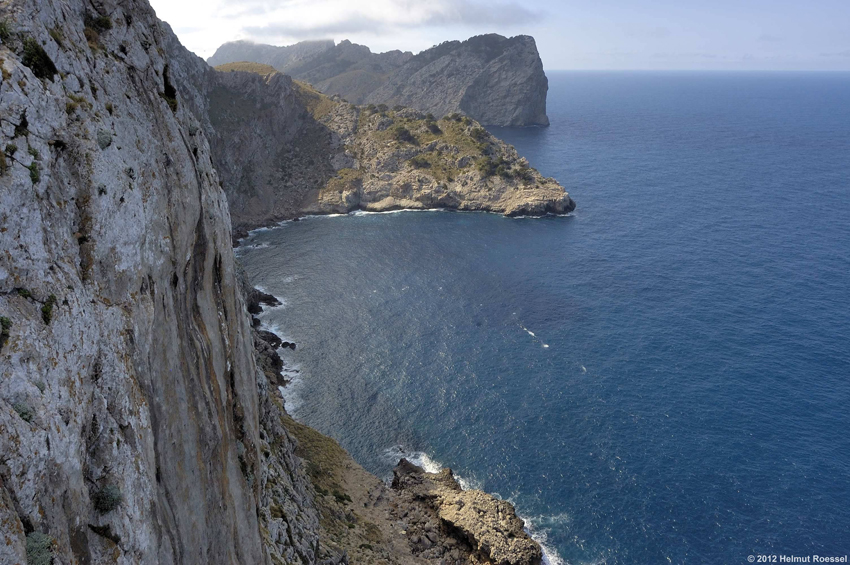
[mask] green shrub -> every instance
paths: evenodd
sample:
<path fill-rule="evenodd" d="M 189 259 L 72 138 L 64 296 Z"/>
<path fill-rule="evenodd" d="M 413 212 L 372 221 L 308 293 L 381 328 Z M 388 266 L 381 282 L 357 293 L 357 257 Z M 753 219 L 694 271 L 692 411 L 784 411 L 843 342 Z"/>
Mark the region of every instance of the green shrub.
<path fill-rule="evenodd" d="M 334 490 L 332 494 L 335 500 L 340 503 L 351 503 L 352 501 L 351 497 L 347 494 L 341 493 L 340 491 Z"/>
<path fill-rule="evenodd" d="M 479 172 L 485 177 L 497 175 L 501 176 L 505 178 L 509 178 L 513 176 L 510 162 L 501 157 L 494 159 L 487 157 L 478 160 L 476 166 Z"/>
<path fill-rule="evenodd" d="M 35 76 L 41 79 L 52 79 L 54 75 L 58 73 L 57 69 L 54 64 L 41 45 L 34 39 L 29 37 L 24 39 L 24 53 L 21 61 L 25 66 L 29 67 Z"/>
<path fill-rule="evenodd" d="M 388 107 L 386 104 L 380 104 L 376 107 L 378 111 L 378 112 L 383 113 L 387 112 L 389 108 Z"/>
<path fill-rule="evenodd" d="M 0 351 L 10 336 L 10 330 L 12 326 L 12 323 L 10 319 L 6 317 L 0 317 Z"/>
<path fill-rule="evenodd" d="M 35 159 L 39 159 L 40 157 L 38 150 L 31 146 L 28 146 L 28 153 Z"/>
<path fill-rule="evenodd" d="M 52 39 L 61 47 L 63 46 L 64 36 L 62 30 L 58 26 L 49 30 L 49 34 Z"/>
<path fill-rule="evenodd" d="M 13 408 L 23 420 L 30 424 L 34 416 L 34 413 L 31 407 L 25 403 L 21 402 L 13 403 Z"/>
<path fill-rule="evenodd" d="M 167 64 L 163 69 L 164 87 L 164 91 L 160 95 L 168 104 L 172 112 L 176 114 L 178 106 L 177 92 L 174 86 L 171 84 L 169 76 L 169 68 Z"/>
<path fill-rule="evenodd" d="M 431 133 L 436 135 L 440 135 L 443 133 L 441 129 L 436 122 L 431 121 L 427 123 L 427 128 Z"/>
<path fill-rule="evenodd" d="M 113 25 L 111 19 L 107 16 L 99 16 L 99 17 L 92 19 L 87 20 L 87 25 L 99 33 L 103 33 L 104 32 L 112 29 Z"/>
<path fill-rule="evenodd" d="M 371 551 L 373 548 L 374 547 L 370 544 L 367 543 L 363 543 L 359 545 L 359 548 L 362 549 Z"/>
<path fill-rule="evenodd" d="M 32 532 L 26 536 L 26 543 L 27 561 L 28 565 L 50 565 L 53 561 L 53 553 L 52 549 L 54 541 L 51 536 L 38 532 Z"/>
<path fill-rule="evenodd" d="M 393 130 L 392 134 L 394 139 L 399 142 L 414 144 L 418 143 L 414 135 L 405 127 L 401 125 L 397 125 Z"/>
<path fill-rule="evenodd" d="M 428 160 L 420 156 L 416 156 L 409 159 L 408 162 L 410 165 L 417 169 L 426 168 L 430 168 L 431 164 Z"/>
<path fill-rule="evenodd" d="M 23 288 L 16 289 L 16 290 L 19 296 L 23 297 L 24 298 L 30 298 L 32 297 L 32 293 L 27 289 Z"/>
<path fill-rule="evenodd" d="M 92 501 L 96 510 L 101 514 L 105 514 L 117 508 L 122 503 L 123 499 L 120 489 L 117 485 L 108 485 L 92 493 Z"/>
<path fill-rule="evenodd" d="M 514 172 L 514 176 L 522 181 L 529 182 L 533 180 L 533 174 L 531 169 L 527 165 L 523 165 Z"/>
<path fill-rule="evenodd" d="M 40 180 L 40 170 L 38 166 L 38 163 L 34 160 L 28 168 L 30 171 L 30 177 L 33 184 L 37 184 Z"/>
<path fill-rule="evenodd" d="M 57 300 L 55 295 L 51 294 L 41 309 L 42 317 L 45 324 L 49 324 L 52 319 L 52 312 Z"/>
<path fill-rule="evenodd" d="M 17 150 L 18 149 L 16 145 L 10 143 L 6 145 L 5 152 L 5 153 L 10 156 L 14 156 Z"/>
<path fill-rule="evenodd" d="M 12 29 L 8 19 L 3 19 L 5 20 L 0 21 L 0 39 L 3 43 L 7 43 L 11 37 L 12 33 Z"/>
<path fill-rule="evenodd" d="M 476 141 L 480 142 L 484 142 L 487 138 L 488 134 L 486 130 L 480 127 L 474 127 L 470 132 L 470 137 Z"/>

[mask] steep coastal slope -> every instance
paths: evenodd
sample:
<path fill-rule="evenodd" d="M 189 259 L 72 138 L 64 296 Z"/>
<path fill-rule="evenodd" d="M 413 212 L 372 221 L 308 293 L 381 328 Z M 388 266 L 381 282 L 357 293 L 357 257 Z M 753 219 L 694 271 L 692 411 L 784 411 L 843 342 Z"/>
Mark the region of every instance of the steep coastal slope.
<path fill-rule="evenodd" d="M 144 0 L 102 2 L 17 0 L 0 5 L 0 143 L 0 529 L 0 562 L 13 564 L 84 563 L 374 563 L 539 563 L 539 547 L 526 536 L 509 506 L 483 494 L 468 493 L 472 511 L 458 516 L 450 484 L 428 487 L 433 478 L 403 466 L 407 479 L 390 488 L 363 471 L 332 441 L 288 418 L 279 391 L 281 367 L 272 336 L 253 330 L 246 308 L 256 312 L 258 300 L 274 302 L 247 287 L 235 264 L 229 209 L 216 166 L 232 179 L 246 178 L 237 161 L 270 140 L 296 151 L 302 144 L 286 141 L 314 127 L 324 142 L 339 135 L 315 118 L 327 100 L 293 84 L 287 77 L 218 73 L 184 50 Z M 276 146 L 242 165 L 244 170 L 280 155 Z M 264 116 L 265 136 L 246 147 Z"/>
<path fill-rule="evenodd" d="M 300 46 L 315 46 L 318 42 L 305 42 L 286 47 L 278 47 L 241 42 L 225 43 L 208 62 L 213 66 L 242 61 L 262 63 L 310 84 L 325 94 L 337 95 L 354 104 L 372 104 L 402 105 L 439 116 L 459 111 L 486 125 L 518 126 L 547 125 L 546 102 L 548 84 L 534 39 L 528 36 L 508 38 L 495 34 L 488 34 L 461 41 L 446 42 L 415 55 L 398 51 L 374 54 L 366 47 L 343 41 L 334 46 L 318 50 L 294 63 L 289 54 Z"/>
<path fill-rule="evenodd" d="M 214 161 L 221 174 L 236 232 L 305 214 L 343 213 L 358 209 L 380 211 L 407 208 L 442 208 L 499 212 L 508 215 L 537 215 L 569 212 L 576 207 L 563 187 L 553 179 L 543 177 L 516 153 L 515 149 L 494 137 L 470 118 L 455 113 L 439 119 L 414 110 L 371 105 L 359 107 L 322 94 L 281 74 L 268 74 L 268 68 L 245 64 L 231 64 L 219 68 L 225 71 L 205 79 L 205 84 L 214 84 L 208 108 Z M 277 104 L 285 107 L 284 111 L 270 111 Z M 252 91 L 249 101 L 242 93 Z"/>

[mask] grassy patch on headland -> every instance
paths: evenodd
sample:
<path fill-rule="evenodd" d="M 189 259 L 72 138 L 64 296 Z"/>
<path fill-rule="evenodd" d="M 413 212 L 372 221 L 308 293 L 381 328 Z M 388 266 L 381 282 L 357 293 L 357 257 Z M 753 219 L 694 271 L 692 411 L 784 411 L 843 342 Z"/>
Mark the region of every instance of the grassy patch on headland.
<path fill-rule="evenodd" d="M 293 83 L 296 88 L 296 96 L 301 104 L 307 109 L 316 120 L 321 119 L 332 111 L 336 103 L 329 97 L 323 94 L 314 88 L 309 84 L 293 79 Z"/>
<path fill-rule="evenodd" d="M 224 64 L 214 67 L 217 71 L 224 72 L 229 72 L 233 71 L 242 72 L 249 72 L 262 75 L 266 75 L 278 72 L 274 67 L 265 64 L 250 62 L 234 62 Z"/>
<path fill-rule="evenodd" d="M 335 495 L 342 492 L 341 484 L 343 468 L 349 456 L 336 441 L 307 426 L 299 423 L 288 416 L 284 416 L 283 422 L 287 430 L 294 436 L 298 443 L 295 454 L 305 460 L 307 473 L 316 490 L 321 494 L 333 493 Z"/>

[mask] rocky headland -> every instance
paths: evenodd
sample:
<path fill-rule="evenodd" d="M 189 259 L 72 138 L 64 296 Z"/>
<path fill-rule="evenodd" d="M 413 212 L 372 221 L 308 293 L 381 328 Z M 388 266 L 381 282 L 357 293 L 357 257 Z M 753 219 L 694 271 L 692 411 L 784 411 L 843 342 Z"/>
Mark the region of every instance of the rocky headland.
<path fill-rule="evenodd" d="M 563 186 L 553 179 L 544 177 L 509 145 L 493 136 L 477 122 L 456 112 L 440 117 L 401 106 L 349 104 L 337 96 L 331 97 L 260 64 L 226 64 L 203 84 L 214 84 L 207 111 L 213 154 L 229 201 L 234 227 L 238 234 L 255 227 L 307 214 L 346 213 L 355 210 L 384 211 L 400 209 L 446 209 L 486 211 L 512 215 L 564 214 L 576 208 Z M 250 103 L 243 93 L 254 92 L 251 100 L 271 99 L 267 104 Z M 285 111 L 272 113 L 273 104 L 286 107 Z"/>
<path fill-rule="evenodd" d="M 279 338 L 257 326 L 250 316 L 278 301 L 252 288 L 240 274 L 232 246 L 234 226 L 253 226 L 314 211 L 436 206 L 518 213 L 562 212 L 573 205 L 559 185 L 536 174 L 511 150 L 462 117 L 432 118 L 405 109 L 359 108 L 320 94 L 282 75 L 215 71 L 183 48 L 144 0 L 62 1 L 10 0 L 0 4 L 0 352 L 0 562 L 14 564 L 89 563 L 504 563 L 538 563 L 540 552 L 508 505 L 483 493 L 458 491 L 447 472 L 432 476 L 401 462 L 391 487 L 365 472 L 332 440 L 292 420 L 284 409 Z"/>
<path fill-rule="evenodd" d="M 438 116 L 454 113 L 462 113 L 486 125 L 521 126 L 544 126 L 549 124 L 546 109 L 548 83 L 534 39 L 529 36 L 506 37 L 496 34 L 487 34 L 460 41 L 448 41 L 415 55 L 409 52 L 372 53 L 369 48 L 346 40 L 334 45 L 332 41 L 301 42 L 290 46 L 278 47 L 242 41 L 223 44 L 207 62 L 212 66 L 245 61 L 266 64 L 297 79 L 309 83 L 324 94 L 337 95 L 355 104 L 371 104 L 401 105 Z"/>

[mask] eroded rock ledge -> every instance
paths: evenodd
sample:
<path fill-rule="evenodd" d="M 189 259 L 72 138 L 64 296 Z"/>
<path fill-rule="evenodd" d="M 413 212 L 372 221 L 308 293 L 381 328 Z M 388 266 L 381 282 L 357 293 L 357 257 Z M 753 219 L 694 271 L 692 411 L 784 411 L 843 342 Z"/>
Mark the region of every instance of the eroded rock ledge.
<path fill-rule="evenodd" d="M 463 490 L 453 476 L 451 469 L 443 469 L 438 473 L 429 473 L 403 458 L 394 470 L 392 488 L 400 493 L 402 499 L 410 503 L 422 502 L 440 521 L 442 538 L 464 541 L 468 544 L 472 558 L 501 565 L 540 565 L 542 558 L 541 548 L 524 530 L 524 523 L 516 514 L 512 505 L 479 490 Z"/>

